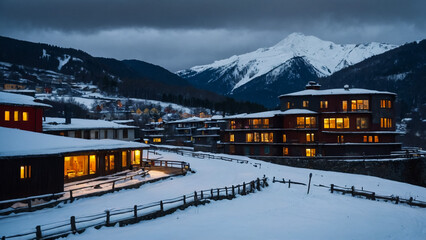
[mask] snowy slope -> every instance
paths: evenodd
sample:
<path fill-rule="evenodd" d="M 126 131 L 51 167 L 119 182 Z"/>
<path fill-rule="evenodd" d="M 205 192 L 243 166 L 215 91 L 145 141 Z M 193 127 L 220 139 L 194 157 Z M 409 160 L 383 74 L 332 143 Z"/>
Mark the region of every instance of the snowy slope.
<path fill-rule="evenodd" d="M 386 202 L 374 201 L 336 194 L 331 194 L 326 188 L 312 187 L 311 193 L 307 196 L 305 186 L 294 185 L 290 188 L 286 185 L 270 182 L 271 186 L 257 193 L 239 197 L 233 201 L 223 200 L 202 206 L 189 208 L 164 217 L 139 223 L 121 228 L 117 226 L 98 229 L 88 229 L 83 234 L 71 235 L 66 239 L 138 239 L 142 237 L 150 239 L 334 239 L 424 239 L 426 232 L 425 209 Z M 233 185 L 265 175 L 269 177 L 275 176 L 296 181 L 307 182 L 309 173 L 313 173 L 312 184 L 321 184 L 328 185 L 332 183 L 342 186 L 353 186 L 370 190 L 385 195 L 395 194 L 405 198 L 413 197 L 420 200 L 426 200 L 426 192 L 425 188 L 369 176 L 288 167 L 249 159 L 245 157 L 232 156 L 262 164 L 260 168 L 252 165 L 209 159 L 200 159 L 162 152 L 163 159 L 187 161 L 197 173 L 145 185 L 140 188 L 125 190 L 92 198 L 80 199 L 70 204 L 61 204 L 55 208 L 36 211 L 32 213 L 21 213 L 8 216 L 0 216 L 0 235 L 7 235 L 34 230 L 34 226 L 41 225 L 42 229 L 49 227 L 48 223 L 63 221 L 68 224 L 70 216 L 80 217 L 103 212 L 107 209 L 131 208 L 135 204 L 142 204 L 180 196 L 194 191 Z"/>
<path fill-rule="evenodd" d="M 336 44 L 329 41 L 325 41 L 313 36 L 308 36 L 298 33 L 294 33 L 270 48 L 261 48 L 252 52 L 217 61 L 211 64 L 193 67 L 187 70 L 178 71 L 177 74 L 189 80 L 197 79 L 193 81 L 205 81 L 204 84 L 218 81 L 225 82 L 229 85 L 227 94 L 231 93 L 235 90 L 251 81 L 268 73 L 275 75 L 279 75 L 280 71 L 273 70 L 294 57 L 303 57 L 307 63 L 311 66 L 318 77 L 327 76 L 343 68 L 354 64 L 374 55 L 380 54 L 396 47 L 395 45 L 385 44 L 373 42 L 368 44 Z M 204 83 L 198 83 L 199 86 Z"/>

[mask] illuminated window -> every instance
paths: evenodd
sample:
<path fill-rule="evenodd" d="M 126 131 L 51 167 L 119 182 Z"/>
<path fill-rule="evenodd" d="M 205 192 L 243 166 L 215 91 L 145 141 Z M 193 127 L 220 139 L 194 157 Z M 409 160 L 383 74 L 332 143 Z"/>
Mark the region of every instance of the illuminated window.
<path fill-rule="evenodd" d="M 391 108 L 392 106 L 392 104 L 391 100 L 381 100 L 380 103 L 380 107 L 383 108 Z"/>
<path fill-rule="evenodd" d="M 305 101 L 307 100 L 303 101 L 303 107 L 306 107 L 304 108 L 309 107 L 309 101 Z"/>
<path fill-rule="evenodd" d="M 254 134 L 254 142 L 260 142 L 260 134 L 256 132 Z"/>
<path fill-rule="evenodd" d="M 337 142 L 339 143 L 343 143 L 344 141 L 344 136 L 342 135 L 338 136 L 337 137 Z"/>
<path fill-rule="evenodd" d="M 230 134 L 230 142 L 234 142 L 235 140 L 235 135 L 234 134 Z"/>
<path fill-rule="evenodd" d="M 90 174 L 95 174 L 96 172 L 96 155 L 90 155 L 89 158 L 89 168 Z"/>
<path fill-rule="evenodd" d="M 349 122 L 349 118 L 324 118 L 324 129 L 338 129 L 349 128 L 350 126 Z"/>
<path fill-rule="evenodd" d="M 320 101 L 320 108 L 325 109 L 323 108 L 328 108 L 328 101 Z"/>
<path fill-rule="evenodd" d="M 291 102 L 287 102 L 287 109 L 290 109 L 291 105 Z"/>
<path fill-rule="evenodd" d="M 309 157 L 313 157 L 317 154 L 314 153 L 316 153 L 316 149 L 312 148 L 313 149 L 307 148 L 306 151 L 306 156 Z"/>
<path fill-rule="evenodd" d="M 351 109 L 352 111 L 363 110 L 368 110 L 369 108 L 369 100 L 351 100 Z"/>
<path fill-rule="evenodd" d="M 374 141 L 375 143 L 379 142 L 379 137 L 378 136 L 374 136 Z"/>
<path fill-rule="evenodd" d="M 363 142 L 366 142 L 364 143 L 368 142 L 368 137 L 367 136 L 363 136 Z"/>
<path fill-rule="evenodd" d="M 115 166 L 115 156 L 113 155 L 109 155 L 109 168 L 110 170 L 114 170 Z"/>
<path fill-rule="evenodd" d="M 233 119 L 230 123 L 231 130 L 232 129 L 236 129 L 236 124 L 234 120 Z"/>
<path fill-rule="evenodd" d="M 297 117 L 297 128 L 315 128 L 316 126 L 316 118 L 314 117 Z"/>
<path fill-rule="evenodd" d="M 342 101 L 342 109 L 343 111 L 347 111 L 348 109 L 348 102 L 346 101 Z"/>
<path fill-rule="evenodd" d="M 307 133 L 306 136 L 306 142 L 314 142 L 314 133 Z"/>
<path fill-rule="evenodd" d="M 286 134 L 283 134 L 283 142 L 287 142 L 287 139 Z"/>
<path fill-rule="evenodd" d="M 4 113 L 4 117 L 5 121 L 10 121 L 10 111 L 5 111 Z"/>
<path fill-rule="evenodd" d="M 127 165 L 127 151 L 122 151 L 122 167 L 126 167 Z"/>
<path fill-rule="evenodd" d="M 253 133 L 247 133 L 246 136 L 246 142 L 253 142 Z"/>
<path fill-rule="evenodd" d="M 156 143 L 161 143 L 162 139 L 160 138 L 153 138 L 153 142 Z"/>
<path fill-rule="evenodd" d="M 273 133 L 261 133 L 261 142 L 273 142 Z"/>
<path fill-rule="evenodd" d="M 368 118 L 364 118 L 366 117 L 362 118 L 356 118 L 356 128 L 359 129 L 367 129 L 368 127 Z"/>
<path fill-rule="evenodd" d="M 368 136 L 368 142 L 373 142 L 373 136 Z"/>
<path fill-rule="evenodd" d="M 14 111 L 14 121 L 19 121 L 19 111 Z"/>
<path fill-rule="evenodd" d="M 22 112 L 22 121 L 28 121 L 28 112 Z"/>
<path fill-rule="evenodd" d="M 392 119 L 390 118 L 381 118 L 381 128 L 392 128 Z"/>
<path fill-rule="evenodd" d="M 29 165 L 23 165 L 25 166 L 20 166 L 20 179 L 26 179 L 31 178 L 31 166 Z"/>
<path fill-rule="evenodd" d="M 249 124 L 250 128 L 268 128 L 269 126 L 269 119 L 249 119 Z"/>
<path fill-rule="evenodd" d="M 132 164 L 136 165 L 140 165 L 141 159 L 141 151 L 139 150 L 135 150 L 134 152 L 134 156 Z"/>
<path fill-rule="evenodd" d="M 289 151 L 288 147 L 283 147 L 283 155 L 285 156 L 289 155 Z"/>
<path fill-rule="evenodd" d="M 79 156 L 72 156 L 64 157 L 64 176 L 67 178 L 72 178 L 77 177 L 84 176 L 89 174 L 89 159 L 88 155 L 81 155 Z"/>
<path fill-rule="evenodd" d="M 262 120 L 264 127 L 269 127 L 269 119 L 264 119 Z"/>

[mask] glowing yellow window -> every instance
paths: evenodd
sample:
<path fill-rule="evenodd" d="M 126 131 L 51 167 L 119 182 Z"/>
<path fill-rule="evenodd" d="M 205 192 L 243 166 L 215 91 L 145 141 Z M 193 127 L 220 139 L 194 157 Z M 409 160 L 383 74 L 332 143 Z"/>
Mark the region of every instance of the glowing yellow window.
<path fill-rule="evenodd" d="M 28 121 L 28 112 L 22 112 L 22 120 L 24 121 Z"/>
<path fill-rule="evenodd" d="M 230 134 L 230 142 L 234 142 L 235 140 L 235 135 L 234 134 Z"/>
<path fill-rule="evenodd" d="M 324 118 L 324 129 L 329 129 L 330 127 L 330 119 L 328 118 Z"/>
<path fill-rule="evenodd" d="M 330 128 L 334 129 L 335 127 L 336 129 L 336 119 L 334 118 L 330 118 Z"/>
<path fill-rule="evenodd" d="M 368 137 L 367 136 L 363 136 L 363 142 L 368 142 Z"/>
<path fill-rule="evenodd" d="M 260 142 L 260 134 L 257 132 L 255 132 L 254 135 L 254 142 Z"/>
<path fill-rule="evenodd" d="M 289 102 L 287 102 L 287 109 L 290 109 L 291 105 L 291 103 Z"/>
<path fill-rule="evenodd" d="M 95 174 L 96 172 L 96 155 L 90 155 L 89 158 L 89 173 L 91 174 Z"/>
<path fill-rule="evenodd" d="M 115 168 L 115 156 L 113 155 L 109 155 L 109 169 L 112 170 Z"/>
<path fill-rule="evenodd" d="M 342 129 L 343 127 L 343 118 L 337 118 L 336 121 L 336 125 L 337 129 Z"/>
<path fill-rule="evenodd" d="M 379 142 L 379 140 L 378 136 L 374 136 L 374 141 L 375 143 Z"/>
<path fill-rule="evenodd" d="M 342 109 L 343 111 L 347 111 L 348 109 L 348 102 L 346 101 L 342 101 Z"/>
<path fill-rule="evenodd" d="M 4 113 L 4 117 L 5 121 L 10 121 L 10 111 L 5 111 Z"/>
<path fill-rule="evenodd" d="M 153 138 L 153 142 L 156 143 L 161 143 L 161 138 Z"/>
<path fill-rule="evenodd" d="M 253 142 L 253 133 L 247 133 L 246 136 L 246 142 Z"/>
<path fill-rule="evenodd" d="M 368 136 L 368 142 L 373 142 L 373 136 Z"/>
<path fill-rule="evenodd" d="M 31 178 L 31 166 L 29 165 L 24 165 L 26 166 L 21 166 L 20 169 L 20 179 L 24 179 Z"/>
<path fill-rule="evenodd" d="M 349 118 L 344 118 L 344 128 L 349 128 L 350 126 L 349 122 Z"/>
<path fill-rule="evenodd" d="M 134 161 L 133 165 L 134 164 L 140 165 L 141 157 L 141 151 L 139 150 L 135 150 L 134 153 L 135 158 L 134 156 Z"/>
<path fill-rule="evenodd" d="M 314 133 L 307 133 L 306 136 L 306 142 L 313 142 L 314 140 Z"/>
<path fill-rule="evenodd" d="M 14 111 L 14 121 L 19 121 L 19 111 Z"/>
<path fill-rule="evenodd" d="M 283 147 L 283 155 L 285 156 L 289 155 L 289 151 L 288 147 Z"/>
<path fill-rule="evenodd" d="M 328 101 L 320 101 L 320 108 L 328 108 Z"/>
<path fill-rule="evenodd" d="M 307 100 L 303 101 L 303 107 L 309 107 L 309 101 L 305 101 Z"/>
<path fill-rule="evenodd" d="M 315 155 L 316 149 L 312 148 L 312 149 L 307 148 L 306 151 L 306 156 L 309 157 L 314 157 Z"/>
<path fill-rule="evenodd" d="M 127 165 L 127 151 L 122 151 L 122 167 L 126 167 Z"/>
<path fill-rule="evenodd" d="M 286 134 L 283 134 L 283 142 L 287 142 L 287 139 Z"/>

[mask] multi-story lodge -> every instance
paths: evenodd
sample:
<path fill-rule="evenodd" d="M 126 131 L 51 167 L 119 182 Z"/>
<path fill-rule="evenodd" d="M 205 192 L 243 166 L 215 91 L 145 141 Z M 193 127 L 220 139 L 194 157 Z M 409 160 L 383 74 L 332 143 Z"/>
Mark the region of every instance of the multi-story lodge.
<path fill-rule="evenodd" d="M 345 155 L 349 156 L 364 155 L 386 155 L 401 148 L 401 144 L 395 142 L 396 133 L 395 129 L 394 104 L 396 95 L 394 93 L 345 87 L 341 89 L 334 89 L 320 90 L 320 86 L 313 81 L 306 86 L 306 90 L 279 96 L 281 106 L 281 110 L 249 114 L 243 114 L 226 117 L 230 122 L 222 141 L 226 153 L 244 155 L 297 156 L 313 157 L 318 156 L 340 156 Z"/>
<path fill-rule="evenodd" d="M 196 129 L 195 134 L 193 136 L 194 144 L 193 142 L 194 150 L 197 151 L 220 152 L 224 152 L 221 148 L 222 145 L 216 143 L 220 142 L 223 131 L 226 127 L 227 121 L 223 119 L 223 117 L 219 115 L 216 115 L 204 120 L 204 127 Z"/>
<path fill-rule="evenodd" d="M 191 146 L 192 148 L 194 142 L 194 138 L 193 138 L 196 134 L 197 129 L 204 127 L 204 123 L 205 119 L 197 117 L 193 117 L 185 119 L 168 122 L 166 124 L 166 130 L 167 138 L 166 143 L 169 144 L 181 146 Z"/>

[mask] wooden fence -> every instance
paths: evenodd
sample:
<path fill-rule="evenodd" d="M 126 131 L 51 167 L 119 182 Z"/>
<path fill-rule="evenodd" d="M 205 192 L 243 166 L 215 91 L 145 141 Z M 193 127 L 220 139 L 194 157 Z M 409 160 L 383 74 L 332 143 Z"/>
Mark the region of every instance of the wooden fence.
<path fill-rule="evenodd" d="M 382 200 L 386 201 L 395 202 L 395 204 L 407 204 L 411 206 L 415 206 L 425 208 L 426 206 L 426 202 L 414 199 L 412 196 L 408 199 L 401 198 L 398 196 L 391 195 L 391 196 L 378 195 L 374 192 L 361 189 L 357 189 L 353 186 L 349 188 L 345 187 L 338 186 L 334 184 L 331 184 L 330 187 L 321 184 L 317 185 L 315 184 L 312 186 L 319 187 L 328 188 L 331 193 L 339 192 L 343 194 L 343 195 L 347 194 L 351 194 L 351 196 L 356 197 L 361 197 L 372 200 Z M 283 177 L 281 181 L 273 177 L 272 183 L 276 183 L 276 182 L 285 184 L 287 183 L 290 189 L 291 184 L 302 185 L 306 186 L 306 185 L 310 186 L 310 183 L 308 184 L 300 182 L 291 181 L 290 179 L 286 181 Z M 311 174 L 310 176 L 309 180 L 311 178 Z M 309 194 L 309 187 L 308 192 Z"/>
<path fill-rule="evenodd" d="M 252 164 L 253 166 L 261 168 L 261 163 L 252 163 L 247 160 L 242 160 L 237 158 L 233 158 L 224 156 L 219 156 L 216 154 L 212 154 L 201 152 L 194 152 L 183 150 L 178 149 L 174 149 L 163 147 L 156 145 L 158 146 L 154 146 L 154 149 L 158 149 L 162 151 L 171 152 L 176 153 L 183 156 L 187 156 L 204 159 L 213 159 L 226 161 L 239 163 L 248 164 Z"/>
<path fill-rule="evenodd" d="M 262 179 L 258 178 L 252 181 L 228 187 L 205 190 L 198 191 L 178 197 L 141 205 L 135 205 L 131 207 L 123 209 L 106 210 L 102 213 L 78 217 L 72 216 L 67 220 L 51 223 L 36 226 L 34 231 L 30 231 L 10 236 L 3 236 L 1 240 L 10 239 L 14 239 L 22 237 L 26 238 L 47 239 L 52 239 L 61 237 L 65 237 L 70 234 L 81 233 L 86 229 L 92 227 L 99 228 L 105 226 L 113 226 L 118 223 L 121 226 L 140 222 L 141 221 L 155 218 L 170 214 L 179 209 L 184 209 L 190 206 L 209 203 L 211 200 L 232 199 L 239 195 L 244 195 L 258 191 L 268 186 L 267 178 L 263 177 Z"/>
<path fill-rule="evenodd" d="M 169 176 L 144 182 L 140 182 L 123 186 L 117 187 L 116 183 L 120 181 L 131 180 L 135 177 L 140 176 L 144 177 L 148 174 L 147 170 L 139 172 L 139 173 L 104 181 L 87 186 L 73 188 L 63 192 L 58 193 L 35 196 L 30 197 L 0 201 L 0 206 L 5 206 L 3 207 L 11 206 L 16 203 L 24 203 L 27 205 L 25 206 L 17 208 L 0 210 L 0 215 L 6 215 L 11 213 L 28 212 L 37 210 L 49 207 L 53 207 L 63 202 L 72 202 L 76 199 L 102 195 L 108 193 L 130 188 L 136 188 L 148 182 L 152 182 L 168 178 Z M 190 166 L 188 162 L 165 160 L 160 160 L 151 160 L 143 163 L 144 167 L 161 167 L 176 168 L 181 170 L 181 174 L 185 174 L 186 171 L 190 170 Z M 111 185 L 110 189 L 105 188 L 101 191 L 75 196 L 75 192 L 87 189 L 98 188 L 102 188 L 103 185 Z M 75 186 L 89 183 L 99 181 L 99 179 L 93 179 L 82 182 L 76 183 Z M 33 202 L 37 200 L 42 200 L 46 202 L 34 206 Z M 70 196 L 66 198 L 62 198 L 66 194 Z M 105 178 L 106 176 L 101 177 Z"/>

